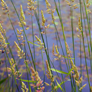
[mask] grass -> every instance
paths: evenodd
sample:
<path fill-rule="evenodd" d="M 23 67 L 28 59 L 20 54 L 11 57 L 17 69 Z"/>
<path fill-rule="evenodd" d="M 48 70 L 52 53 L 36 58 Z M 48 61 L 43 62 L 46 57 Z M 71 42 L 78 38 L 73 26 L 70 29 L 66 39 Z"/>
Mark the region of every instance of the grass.
<path fill-rule="evenodd" d="M 5 13 L 0 16 L 5 15 L 6 15 L 8 20 L 14 32 L 15 40 L 14 38 L 12 43 L 11 41 L 11 37 L 10 40 L 7 35 L 8 33 L 6 28 L 4 29 L 5 22 L 0 22 L 0 64 L 1 68 L 0 79 L 0 90 L 3 92 L 48 92 L 46 91 L 53 92 L 69 92 L 67 91 L 76 92 L 84 92 L 84 90 L 87 90 L 87 92 L 91 92 L 92 90 L 91 83 L 91 79 L 90 75 L 92 74 L 92 62 L 91 54 L 92 50 L 91 37 L 91 11 L 90 9 L 91 5 L 91 1 L 89 0 L 81 0 L 77 1 L 73 0 L 64 0 L 66 1 L 58 0 L 51 0 L 52 4 L 47 0 L 44 1 L 45 5 L 45 10 L 43 9 L 39 0 L 36 1 L 32 0 L 24 1 L 27 2 L 26 6 L 27 10 L 23 10 L 25 9 L 22 5 L 21 3 L 20 8 L 19 10 L 18 10 L 15 3 L 11 0 L 7 3 L 3 0 L 1 0 L 1 4 L 2 10 Z M 10 7 L 8 7 L 8 3 L 11 3 L 14 10 L 17 18 L 18 18 L 18 22 L 17 24 L 18 28 L 15 27 L 10 13 Z M 64 5 L 60 3 L 64 3 L 65 5 L 69 10 L 70 15 L 68 15 L 69 20 L 70 20 L 67 26 L 69 29 L 67 27 L 67 30 L 64 21 L 67 21 L 67 15 L 63 16 L 64 11 L 62 7 Z M 71 41 L 66 37 L 67 32 L 71 32 L 71 39 L 72 49 L 70 46 L 70 42 L 67 41 L 67 40 Z M 55 37 L 55 41 L 52 39 L 50 44 L 50 39 L 49 34 L 50 36 L 54 33 Z M 30 37 L 32 40 L 29 39 L 27 31 L 28 31 L 32 32 Z M 79 44 L 77 48 L 78 50 L 79 48 L 78 52 L 75 48 L 76 48 L 76 38 Z M 85 74 L 82 73 L 84 73 L 82 65 L 84 64 L 85 66 Z M 26 12 L 28 12 L 29 16 L 30 20 L 29 18 L 27 22 L 26 16 L 28 16 Z M 81 55 L 78 58 L 76 55 L 76 53 Z M 31 21 L 31 25 L 26 23 L 30 21 Z M 5 63 L 2 63 L 2 59 L 4 59 Z M 79 12 L 76 17 L 76 15 L 77 10 Z M 51 32 L 51 26 L 52 28 L 54 32 Z M 14 43 L 14 47 L 10 44 Z M 90 66 L 89 65 L 88 58 L 90 62 Z M 62 35 L 63 39 L 62 41 L 61 37 Z M 69 86 L 67 86 L 67 83 L 69 83 Z M 45 18 L 47 17 L 48 14 L 49 18 Z M 87 47 L 85 46 L 86 44 L 87 42 Z M 39 59 L 40 57 L 40 63 L 39 61 L 38 63 Z M 78 66 L 79 63 L 80 69 Z M 84 83 L 85 78 L 86 82 Z M 34 28 L 37 27 L 37 29 Z M 48 33 L 50 32 L 51 34 Z M 38 54 L 39 56 L 36 55 Z M 4 89 L 6 88 L 7 90 Z"/>

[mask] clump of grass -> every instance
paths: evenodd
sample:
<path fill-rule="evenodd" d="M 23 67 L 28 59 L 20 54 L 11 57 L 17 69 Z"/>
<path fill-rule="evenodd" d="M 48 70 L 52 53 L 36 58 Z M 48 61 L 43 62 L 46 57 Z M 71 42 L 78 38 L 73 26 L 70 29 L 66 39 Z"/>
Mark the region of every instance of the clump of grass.
<path fill-rule="evenodd" d="M 45 19 L 45 11 L 42 9 L 40 9 L 40 1 L 28 0 L 27 6 L 30 17 L 32 25 L 31 28 L 27 27 L 26 15 L 23 9 L 25 9 L 24 8 L 21 3 L 20 8 L 20 15 L 18 12 L 16 7 L 12 0 L 10 0 L 16 13 L 19 20 L 18 25 L 19 23 L 19 28 L 14 28 L 10 15 L 9 8 L 7 4 L 4 0 L 1 0 L 1 3 L 2 9 L 5 13 L 9 19 L 9 20 L 14 31 L 15 37 L 16 35 L 17 40 L 18 41 L 14 40 L 14 45 L 17 47 L 16 52 L 11 47 L 10 42 L 7 36 L 6 37 L 7 32 L 6 31 L 3 27 L 1 23 L 0 24 L 0 51 L 4 51 L 4 56 L 0 54 L 0 63 L 2 57 L 6 60 L 4 68 L 5 67 L 6 67 L 7 77 L 4 79 L 0 74 L 1 79 L 0 81 L 0 85 L 7 81 L 8 79 L 8 83 L 7 88 L 9 92 L 14 89 L 19 92 L 34 92 L 32 91 L 39 92 L 43 92 L 47 91 L 46 85 L 49 86 L 49 89 L 54 92 L 58 92 L 59 87 L 62 92 L 67 92 L 67 90 L 65 82 L 70 81 L 71 91 L 74 92 L 82 92 L 83 88 L 86 87 L 87 83 L 83 84 L 83 79 L 82 68 L 80 68 L 80 73 L 79 73 L 77 65 L 75 45 L 75 32 L 74 30 L 76 29 L 78 34 L 77 37 L 80 41 L 79 43 L 80 49 L 79 53 L 82 55 L 82 44 L 83 46 L 83 52 L 86 69 L 88 84 L 90 92 L 92 90 L 90 80 L 88 69 L 87 61 L 87 57 L 85 43 L 85 38 L 87 41 L 87 50 L 89 55 L 91 71 L 92 73 L 92 63 L 91 65 L 92 58 L 90 58 L 92 53 L 91 32 L 90 19 L 90 15 L 91 11 L 89 9 L 90 5 L 89 0 L 80 0 L 78 1 L 80 2 L 75 4 L 76 0 L 69 0 L 71 1 L 66 0 L 66 5 L 71 8 L 70 9 L 71 31 L 72 37 L 71 35 L 72 40 L 73 50 L 73 54 L 68 45 L 67 39 L 65 31 L 65 27 L 63 22 L 62 9 L 60 4 L 60 0 L 58 0 L 58 5 L 56 0 L 52 0 L 54 3 L 55 9 L 52 9 L 52 5 L 50 4 L 48 0 L 45 0 L 46 6 L 46 14 L 50 15 L 51 17 L 51 23 L 46 22 L 50 19 Z M 55 33 L 56 43 L 53 43 L 52 49 L 52 53 L 51 53 L 49 45 L 51 43 L 47 43 L 49 42 L 47 31 L 51 29 L 49 29 L 51 24 L 55 25 L 54 26 Z M 39 60 L 36 56 L 36 47 L 39 52 L 41 51 L 42 70 L 41 70 L 43 73 L 41 77 L 39 72 L 36 60 Z M 64 45 L 63 47 L 62 41 L 59 34 L 58 27 L 55 22 L 55 13 L 57 13 L 57 15 L 60 25 L 61 30 L 60 33 L 62 33 Z M 22 61 L 23 66 L 25 66 L 26 70 L 25 72 L 27 73 L 26 79 L 22 79 L 24 73 L 21 73 L 21 66 L 20 68 L 18 64 Z M 78 16 L 77 27 L 78 28 L 73 28 L 75 27 L 74 18 L 74 12 L 77 8 L 80 12 Z M 30 42 L 25 31 L 32 30 L 32 42 Z M 39 31 L 39 38 L 38 36 L 34 34 L 35 30 L 33 26 L 34 23 L 37 23 L 37 27 Z M 54 62 L 56 62 L 59 61 L 59 66 L 60 70 L 56 69 L 56 65 L 54 65 Z M 62 62 L 65 62 L 67 72 L 64 71 L 63 68 Z M 80 67 L 82 63 L 82 57 L 78 57 L 80 58 Z M 14 56 L 14 52 L 15 53 L 17 52 L 18 57 Z M 4 91 L 3 87 L 0 86 L 0 90 Z M 59 83 L 57 78 L 61 78 L 60 83 Z M 50 80 L 49 84 L 46 80 L 46 78 Z M 87 38 L 87 29 L 88 31 L 89 36 Z M 84 19 L 84 14 L 86 15 L 86 19 Z M 84 30 L 85 30 L 86 36 L 86 38 L 84 34 Z M 57 75 L 55 75 L 53 71 L 55 71 Z M 64 77 L 65 73 L 67 75 L 64 79 Z M 33 46 L 33 50 L 32 51 L 31 45 Z M 36 21 L 34 21 L 34 16 L 36 19 Z M 81 5 L 78 8 L 78 4 Z M 45 69 L 45 65 L 47 68 L 48 69 Z M 46 61 L 46 65 L 45 64 L 44 61 Z M 64 47 L 65 45 L 65 49 L 64 51 Z M 59 72 L 61 76 L 58 74 Z M 27 82 L 27 86 L 26 84 L 25 82 Z M 88 28 L 85 27 L 88 26 Z M 34 43 L 37 42 L 37 44 Z M 30 56 L 28 54 L 29 52 Z M 47 56 L 46 57 L 46 58 L 43 57 Z M 43 29 L 44 31 L 41 30 Z M 54 69 L 51 68 L 53 67 Z"/>

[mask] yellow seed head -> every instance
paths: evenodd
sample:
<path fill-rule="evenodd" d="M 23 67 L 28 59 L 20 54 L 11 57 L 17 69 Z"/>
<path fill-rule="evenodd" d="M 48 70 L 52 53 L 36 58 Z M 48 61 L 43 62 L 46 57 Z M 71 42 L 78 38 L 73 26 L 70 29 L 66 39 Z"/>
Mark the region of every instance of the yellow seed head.
<path fill-rule="evenodd" d="M 81 23 L 80 18 L 79 16 L 78 25 L 78 26 L 81 31 L 82 26 L 81 28 Z"/>
<path fill-rule="evenodd" d="M 45 0 L 47 8 L 52 6 L 50 4 L 48 1 L 48 0 Z"/>
<path fill-rule="evenodd" d="M 41 44 L 41 40 L 35 35 L 36 40 L 40 42 Z"/>
<path fill-rule="evenodd" d="M 71 67 L 73 67 L 73 65 L 74 65 L 72 60 L 70 58 Z"/>
<path fill-rule="evenodd" d="M 17 43 L 14 41 L 15 44 L 18 50 L 18 51 L 22 51 L 21 50 Z"/>
<path fill-rule="evenodd" d="M 17 28 L 17 34 L 20 35 L 23 33 L 21 32 L 20 32 Z"/>
<path fill-rule="evenodd" d="M 54 44 L 53 42 L 52 51 L 53 56 L 54 54 Z"/>
<path fill-rule="evenodd" d="M 51 12 L 52 19 L 52 23 L 54 23 L 54 19 L 55 20 L 53 12 Z"/>
<path fill-rule="evenodd" d="M 47 70 L 47 72 L 50 77 L 50 80 L 52 78 L 52 74 L 50 68 L 47 60 L 46 59 L 46 64 L 48 72 Z"/>
<path fill-rule="evenodd" d="M 82 77 L 81 77 L 79 81 L 80 81 L 81 84 L 83 79 Z"/>
<path fill-rule="evenodd" d="M 42 22 L 42 26 L 46 25 L 45 24 L 45 20 L 46 21 L 42 10 L 41 10 Z"/>
<path fill-rule="evenodd" d="M 8 7 L 5 1 L 3 0 L 1 0 L 1 4 L 3 8 L 1 9 L 5 10 L 5 14 L 6 13 L 9 11 L 8 8 Z"/>
<path fill-rule="evenodd" d="M 87 84 L 84 84 L 79 90 L 81 91 Z"/>
<path fill-rule="evenodd" d="M 78 4 L 75 4 L 73 5 L 74 9 L 78 8 L 77 5 Z"/>
<path fill-rule="evenodd" d="M 59 54 L 59 52 L 57 46 L 56 47 L 55 45 L 56 53 Z"/>
<path fill-rule="evenodd" d="M 17 48 L 17 52 L 20 59 L 24 58 L 25 57 L 25 53 L 24 53 L 22 49 L 21 51 L 21 49 L 15 41 L 14 42 Z"/>
<path fill-rule="evenodd" d="M 1 4 L 3 8 L 4 6 L 4 2 L 5 4 L 4 0 L 1 0 Z"/>
<path fill-rule="evenodd" d="M 73 2 L 74 2 L 74 0 L 70 0 Z"/>
<path fill-rule="evenodd" d="M 90 4 L 89 2 L 86 6 L 87 6 L 87 9 L 90 5 Z"/>
<path fill-rule="evenodd" d="M 0 22 L 0 32 L 3 34 L 7 33 L 6 32 L 3 28 Z"/>
<path fill-rule="evenodd" d="M 71 3 L 70 2 L 66 0 L 66 2 L 70 7 L 71 5 Z"/>
<path fill-rule="evenodd" d="M 24 82 L 22 82 L 22 89 L 21 87 L 22 92 L 28 92 L 28 88 L 26 86 Z"/>
<path fill-rule="evenodd" d="M 35 10 L 37 8 L 35 7 L 36 1 L 34 3 L 34 0 L 28 0 L 28 4 L 27 2 L 28 6 L 27 8 L 31 11 L 31 10 Z"/>
<path fill-rule="evenodd" d="M 88 4 L 89 0 L 86 0 L 86 4 Z"/>
<path fill-rule="evenodd" d="M 90 91 L 92 92 L 92 86 L 90 86 Z"/>
<path fill-rule="evenodd" d="M 21 16 L 23 19 L 24 20 L 25 20 L 25 16 L 22 8 L 22 5 L 20 5 Z"/>
<path fill-rule="evenodd" d="M 81 85 L 80 84 L 79 81 L 75 80 L 77 86 Z"/>
<path fill-rule="evenodd" d="M 79 31 L 78 26 L 76 29 L 78 33 Z"/>
<path fill-rule="evenodd" d="M 46 82 L 43 82 L 47 85 L 45 86 L 49 86 L 51 85 Z"/>
<path fill-rule="evenodd" d="M 6 41 L 5 43 L 5 38 L 3 36 L 1 32 L 0 33 L 0 41 L 1 47 L 6 48 L 7 46 Z"/>

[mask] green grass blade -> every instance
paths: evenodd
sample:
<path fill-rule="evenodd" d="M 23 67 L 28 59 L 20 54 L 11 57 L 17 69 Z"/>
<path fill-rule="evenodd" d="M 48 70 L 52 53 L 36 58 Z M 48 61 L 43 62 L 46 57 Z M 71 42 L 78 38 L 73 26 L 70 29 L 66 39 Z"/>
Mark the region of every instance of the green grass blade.
<path fill-rule="evenodd" d="M 0 85 L 6 81 L 9 77 L 7 77 L 1 80 L 0 81 Z"/>
<path fill-rule="evenodd" d="M 52 71 L 57 72 L 63 74 L 69 74 L 66 72 L 55 69 L 51 68 Z"/>
<path fill-rule="evenodd" d="M 29 80 L 19 79 L 18 80 L 24 81 L 22 82 L 27 82 L 36 83 L 36 81 Z"/>
<path fill-rule="evenodd" d="M 57 84 L 60 89 L 64 92 L 60 84 L 56 81 Z"/>
<path fill-rule="evenodd" d="M 70 81 L 70 79 L 69 79 L 65 81 L 63 81 L 58 85 L 61 85 L 68 81 Z M 60 87 L 57 85 L 56 88 L 57 89 Z"/>
<path fill-rule="evenodd" d="M 29 41 L 27 41 L 33 45 L 40 47 L 41 47 L 41 46 L 33 43 Z"/>

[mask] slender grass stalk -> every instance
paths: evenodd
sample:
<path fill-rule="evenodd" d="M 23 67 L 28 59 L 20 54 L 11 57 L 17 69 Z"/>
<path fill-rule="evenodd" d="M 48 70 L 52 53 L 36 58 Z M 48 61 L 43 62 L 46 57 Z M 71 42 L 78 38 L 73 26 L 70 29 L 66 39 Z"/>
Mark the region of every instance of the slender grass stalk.
<path fill-rule="evenodd" d="M 64 28 L 61 16 L 58 11 L 57 5 L 55 0 L 54 1 L 56 7 L 56 11 L 58 15 L 60 23 L 62 28 L 63 34 L 64 42 L 66 42 L 66 36 L 65 38 Z M 73 92 L 74 89 L 75 92 L 77 91 L 73 88 L 73 84 L 71 80 L 71 85 L 72 91 Z M 71 75 L 70 78 L 71 79 Z M 65 45 L 65 47 L 66 47 L 66 46 Z M 69 62 L 68 63 L 69 65 Z M 70 68 L 70 65 L 69 66 Z"/>
<path fill-rule="evenodd" d="M 32 32 L 33 44 L 34 44 L 34 37 L 33 25 L 33 21 L 32 10 L 31 12 L 31 16 L 32 28 Z M 34 56 L 34 61 L 35 59 L 35 45 L 34 45 L 33 46 Z"/>
<path fill-rule="evenodd" d="M 31 88 L 29 82 L 29 78 L 28 71 L 28 67 L 26 63 L 25 62 L 26 65 L 27 77 L 28 82 L 29 92 L 31 92 Z M 25 52 L 26 52 L 26 49 L 25 44 L 24 42 L 24 46 Z M 26 59 L 26 53 L 25 54 L 25 61 Z"/>
<path fill-rule="evenodd" d="M 90 48 L 88 38 L 87 34 L 86 23 L 85 18 L 84 20 L 85 30 L 87 42 L 88 48 L 89 57 L 90 55 Z M 90 61 L 91 72 L 92 74 L 92 64 L 91 60 L 92 62 L 91 58 Z M 83 19 L 84 17 L 84 11 L 83 13 Z M 82 10 L 83 12 L 83 9 Z"/>
<path fill-rule="evenodd" d="M 91 50 L 90 50 L 92 54 L 92 47 L 91 36 L 90 25 L 90 21 L 88 17 L 88 13 L 86 7 L 85 1 L 83 0 L 85 10 L 87 21 L 89 33 L 90 42 L 90 46 Z M 91 74 L 92 72 L 92 59 L 90 57 L 91 61 L 90 59 L 91 69 Z M 90 53 L 89 56 L 91 56 Z"/>
<path fill-rule="evenodd" d="M 39 29 L 40 34 L 41 32 L 41 27 L 40 26 L 39 19 L 35 10 L 34 11 L 34 12 L 37 22 Z M 48 63 L 50 68 L 51 68 L 50 62 L 50 58 L 46 49 L 45 50 L 45 51 L 47 58 Z M 45 42 L 42 34 L 41 35 L 41 37 L 44 44 L 44 48 L 46 48 Z M 56 83 L 53 83 L 52 88 L 53 89 L 55 84 Z M 52 71 L 51 70 L 51 72 L 52 72 Z M 53 74 L 52 73 L 52 75 L 53 75 Z"/>
<path fill-rule="evenodd" d="M 41 29 L 38 17 L 36 11 L 34 11 L 37 22 L 38 24 L 40 34 L 41 32 Z M 51 62 L 50 58 L 48 54 L 47 49 L 45 49 L 45 51 L 47 58 L 50 69 L 51 67 L 50 62 Z M 42 34 L 41 35 L 41 37 L 44 44 L 44 48 L 46 48 L 45 42 Z M 54 67 L 53 63 L 52 64 Z"/>
<path fill-rule="evenodd" d="M 6 59 L 6 55 L 4 53 L 5 61 L 6 70 L 7 74 L 6 72 L 7 77 L 10 77 L 8 75 L 7 64 Z M 10 92 L 10 87 L 9 78 L 8 81 L 8 91 Z"/>
<path fill-rule="evenodd" d="M 29 74 L 28 69 L 28 65 L 26 63 L 26 65 L 27 77 L 28 82 L 29 92 L 32 92 L 31 89 L 29 82 Z"/>
<path fill-rule="evenodd" d="M 38 17 L 36 11 L 34 11 L 35 16 L 38 24 L 39 30 L 40 34 L 41 32 L 41 29 Z M 51 68 L 50 63 L 50 59 L 46 49 L 45 50 L 45 51 L 49 65 L 50 69 Z M 45 42 L 42 34 L 41 35 L 41 37 L 44 44 L 44 48 L 46 48 Z"/>
<path fill-rule="evenodd" d="M 8 17 L 10 22 L 13 29 L 18 42 L 21 49 L 22 49 L 22 47 L 18 39 L 15 29 L 10 18 L 9 13 L 8 12 Z M 30 61 L 29 55 L 28 58 Z M 25 52 L 27 52 L 26 50 Z M 28 55 L 28 54 L 27 53 L 27 55 Z"/>
<path fill-rule="evenodd" d="M 41 48 L 41 52 L 42 62 L 44 75 L 43 80 L 44 85 L 45 87 L 45 82 L 44 84 L 45 80 L 45 68 L 44 64 L 43 55 L 42 49 Z M 39 33 L 39 37 L 41 40 L 40 31 Z M 44 91 L 45 92 L 45 88 Z M 38 14 L 38 16 L 39 16 L 39 15 Z M 45 31 L 46 31 L 46 30 L 45 29 Z"/>
<path fill-rule="evenodd" d="M 9 44 L 8 44 L 8 47 L 15 64 L 16 62 L 13 55 L 12 51 Z M 8 40 L 5 34 L 4 34 L 4 37 L 7 43 L 9 43 Z M 18 68 L 16 64 L 15 66 L 17 71 L 18 71 Z M 7 56 L 9 62 L 9 58 L 8 55 Z M 19 75 L 19 72 L 18 72 L 18 75 Z M 20 78 L 21 79 L 21 77 Z M 6 49 L 5 49 L 6 50 Z M 6 53 L 7 54 L 7 53 Z M 21 81 L 20 82 L 21 82 Z"/>
<path fill-rule="evenodd" d="M 56 11 L 58 15 L 59 19 L 62 29 L 63 33 L 64 43 L 66 42 L 66 36 L 65 38 L 64 28 L 61 15 L 59 13 L 56 2 L 55 0 L 54 1 L 56 7 Z M 69 59 L 68 61 L 69 69 L 70 69 Z M 65 47 L 66 49 L 66 45 L 65 43 Z"/>
<path fill-rule="evenodd" d="M 75 48 L 74 43 L 74 34 L 73 30 L 74 32 L 73 27 L 73 11 L 72 7 L 70 7 L 71 15 L 71 23 L 72 33 L 72 37 L 73 49 L 73 53 L 74 59 L 74 63 L 76 66 L 75 59 L 75 51 L 74 46 Z"/>
<path fill-rule="evenodd" d="M 44 84 L 45 80 L 45 69 L 43 57 L 43 53 L 41 49 L 41 54 L 42 58 L 43 70 L 44 74 L 43 77 L 44 75 L 43 80 L 43 84 L 44 82 L 43 86 L 45 86 L 45 82 Z M 44 91 L 45 92 L 45 88 Z"/>
<path fill-rule="evenodd" d="M 57 40 L 58 38 L 62 51 L 64 57 L 64 52 L 62 46 L 59 35 L 58 34 L 57 28 L 55 22 L 53 18 L 52 19 L 55 29 L 56 32 L 55 33 L 57 46 L 58 46 Z M 60 69 L 62 71 L 61 61 L 59 59 Z M 67 67 L 68 70 L 68 66 L 66 60 L 66 58 L 65 60 Z M 65 84 L 64 87 L 64 91 L 66 92 L 65 88 Z M 63 74 L 62 77 L 62 78 L 64 82 Z"/>
<path fill-rule="evenodd" d="M 57 39 L 58 39 L 62 50 L 63 56 L 65 56 L 62 44 L 60 39 L 59 34 L 57 30 L 57 29 L 54 19 L 52 18 L 54 25 L 56 33 L 55 34 Z M 67 69 L 68 71 L 68 66 L 65 58 L 66 67 L 67 65 Z"/>
<path fill-rule="evenodd" d="M 85 10 L 87 21 L 89 33 L 90 41 L 91 52 L 92 52 L 91 39 L 91 34 L 89 21 L 88 14 L 86 7 L 85 1 L 83 0 Z M 80 1 L 81 1 L 82 0 L 80 0 Z"/>
<path fill-rule="evenodd" d="M 90 62 L 91 72 L 92 74 L 92 58 L 90 58 Z M 92 52 L 91 50 L 91 55 L 89 51 L 89 57 L 91 57 Z M 90 25 L 90 14 L 89 16 L 89 27 Z M 89 45 L 88 43 L 88 47 L 89 49 Z M 92 42 L 90 43 L 92 44 Z M 91 46 L 92 49 L 92 45 Z"/>
<path fill-rule="evenodd" d="M 38 18 L 39 16 L 39 0 L 37 0 L 37 4 L 38 12 Z"/>
<path fill-rule="evenodd" d="M 80 76 L 82 76 L 82 63 L 81 52 L 81 37 L 80 39 Z M 79 85 L 82 86 L 82 83 Z"/>
<path fill-rule="evenodd" d="M 21 92 L 19 91 L 19 88 L 17 84 L 17 82 L 14 74 L 12 69 L 12 72 L 14 76 L 14 80 L 15 80 L 15 82 L 18 92 Z M 10 63 L 10 61 L 6 49 L 4 47 L 5 52 L 9 62 Z M 11 67 L 13 67 L 11 66 Z M 11 65 L 11 64 L 10 64 Z"/>
<path fill-rule="evenodd" d="M 82 17 L 81 4 L 81 0 L 80 1 L 80 11 L 81 21 L 82 31 L 81 31 L 83 43 L 84 54 L 86 67 L 87 77 L 88 79 L 89 89 L 90 91 L 90 82 L 89 77 L 87 64 L 86 55 L 85 46 L 84 39 L 83 30 Z M 88 22 L 89 33 L 90 33 L 89 23 Z M 86 11 L 86 8 L 84 0 L 83 0 L 85 8 Z M 86 20 L 88 21 L 88 19 Z M 87 17 L 87 14 L 86 15 Z"/>
<path fill-rule="evenodd" d="M 27 42 L 28 46 L 31 56 L 34 67 L 35 71 L 36 69 L 35 62 L 34 61 L 32 53 L 28 40 L 27 36 L 24 29 L 24 26 L 22 25 L 22 28 Z M 19 15 L 14 4 L 12 0 L 11 1 L 11 2 L 15 10 L 19 20 L 21 24 L 23 23 L 21 23 Z"/>
<path fill-rule="evenodd" d="M 14 61 L 15 64 L 16 62 L 13 55 L 12 51 L 9 44 L 8 45 L 8 47 L 12 57 Z M 7 38 L 5 34 L 4 37 L 7 43 L 8 43 L 9 43 Z M 17 72 L 18 70 L 18 69 L 17 65 L 15 65 Z M 19 72 L 18 71 L 18 76 L 19 76 Z M 9 58 L 8 55 L 6 56 Z M 9 59 L 7 60 L 9 61 Z M 19 78 L 21 79 L 21 77 Z M 20 81 L 21 84 L 21 80 Z"/>
<path fill-rule="evenodd" d="M 55 68 L 54 64 L 51 60 L 49 48 L 48 44 L 48 38 L 47 33 L 45 28 L 44 26 L 45 34 L 45 40 L 42 32 L 41 26 L 40 24 L 39 7 L 39 0 L 37 0 L 37 7 L 38 13 L 35 9 L 33 12 L 31 10 L 31 18 L 32 26 L 33 50 L 33 54 L 30 45 L 28 41 L 28 38 L 21 20 L 20 19 L 20 18 L 14 3 L 13 4 L 13 0 L 10 0 L 16 13 L 19 20 L 22 25 L 23 32 L 23 36 L 25 41 L 24 46 L 25 58 L 22 59 L 26 62 L 24 62 L 26 66 L 26 70 L 28 83 L 29 92 L 32 92 L 30 84 L 29 76 L 31 76 L 31 74 L 29 64 L 26 60 L 27 60 L 27 55 L 28 55 L 26 46 L 26 41 L 31 56 L 32 62 L 34 64 L 30 65 L 33 66 L 36 73 L 37 71 L 35 62 L 36 60 L 36 52 L 34 36 L 33 19 L 32 13 L 34 13 L 38 27 L 39 31 L 39 36 L 42 41 L 44 45 L 44 49 L 46 57 L 48 62 L 49 68 L 53 67 Z M 80 40 L 79 45 L 80 43 L 80 74 L 82 77 L 82 56 L 81 58 L 82 52 L 81 54 L 82 48 L 82 43 L 83 45 L 83 49 L 85 62 L 86 68 L 88 83 L 90 92 L 91 91 L 90 88 L 91 87 L 90 82 L 88 68 L 87 63 L 87 59 L 85 43 L 84 38 L 85 40 L 84 33 L 84 27 L 85 25 L 85 30 L 87 42 L 88 47 L 87 48 L 89 55 L 89 57 L 91 57 L 92 51 L 91 33 L 90 20 L 90 15 L 88 15 L 87 8 L 85 2 L 85 0 L 83 0 L 83 3 L 84 7 L 82 7 L 82 0 L 79 0 L 80 8 L 81 26 L 81 30 L 80 32 L 81 36 L 79 40 Z M 57 0 L 54 0 L 56 12 L 59 18 L 61 29 L 62 27 L 62 31 L 64 40 L 64 44 L 66 51 L 66 52 L 64 53 L 64 51 L 62 43 L 60 39 L 59 34 L 57 28 L 57 27 L 53 18 L 52 19 L 54 25 L 55 31 L 56 43 L 58 47 L 60 43 L 61 48 L 60 50 L 62 51 L 65 61 L 68 73 L 72 65 L 72 63 L 70 67 L 70 65 L 69 58 L 67 63 L 66 58 L 67 55 L 71 60 L 71 56 L 69 56 L 67 48 L 66 38 L 64 29 L 64 25 L 63 24 L 61 11 L 60 4 L 60 0 L 56 1 Z M 20 92 L 21 92 L 20 86 L 18 85 L 17 80 L 17 79 L 14 72 L 12 68 L 11 69 L 11 73 L 9 77 L 12 77 L 11 84 L 9 83 L 10 79 L 8 79 L 8 90 L 9 92 L 12 91 L 12 92 L 15 90 L 13 90 L 16 84 L 17 91 Z M 75 49 L 74 28 L 73 13 L 73 9 L 74 8 L 70 7 L 71 17 L 71 21 L 72 39 L 73 49 L 74 65 L 76 64 L 75 59 Z M 71 83 L 71 92 L 77 92 L 75 91 L 82 92 L 79 87 L 83 85 L 82 84 L 81 82 L 80 86 L 76 86 L 77 83 L 74 82 L 76 82 L 76 78 L 75 80 L 72 72 L 73 79 L 70 74 L 69 76 Z M 18 63 L 16 66 L 15 56 L 14 58 L 13 52 L 9 44 L 8 45 L 7 47 L 8 47 L 10 54 L 10 55 L 14 61 L 15 65 L 15 68 L 18 73 L 18 76 L 20 75 L 18 71 L 19 71 L 18 67 Z M 7 64 L 9 64 L 6 62 L 7 58 L 9 63 L 10 63 L 10 67 L 12 67 L 8 53 L 6 48 L 4 48 L 5 52 L 4 56 L 5 56 L 5 63 L 7 75 L 8 76 Z M 43 69 L 43 82 L 46 82 L 45 81 L 45 67 L 44 58 L 43 53 L 41 48 L 42 67 Z M 18 39 L 17 34 L 15 30 L 10 17 L 8 13 L 8 17 L 12 26 L 13 29 L 16 37 L 18 41 L 20 47 L 22 50 L 22 47 Z M 88 40 L 86 24 L 86 20 L 83 21 L 84 15 L 86 12 L 87 25 L 88 25 L 89 38 Z M 55 86 L 55 80 L 57 83 L 56 78 L 52 84 L 52 79 L 51 82 L 51 88 L 53 92 L 56 92 L 56 90 L 54 90 Z M 91 72 L 92 74 L 92 58 L 90 58 L 90 61 Z M 5 39 L 7 43 L 9 43 L 9 41 L 5 34 L 3 34 Z M 61 59 L 59 59 L 60 69 L 62 71 Z M 38 86 L 33 85 L 31 86 L 35 86 L 34 90 L 36 91 L 38 88 Z M 53 72 L 50 69 L 51 76 L 54 78 Z M 65 82 L 64 79 L 63 74 L 61 74 L 62 80 L 64 82 Z M 65 85 L 64 83 L 63 86 L 64 92 L 66 92 Z M 18 82 L 22 83 L 21 77 L 19 77 L 20 79 L 20 81 Z M 28 59 L 30 60 L 30 64 L 31 62 L 30 57 L 28 56 Z M 58 1 L 59 6 L 58 8 L 57 3 Z M 85 11 L 85 13 L 84 14 L 83 8 Z M 61 88 L 61 85 L 59 85 L 56 87 L 60 86 Z M 76 68 L 77 72 L 79 71 Z M 78 79 L 79 79 L 79 74 L 78 77 L 77 75 Z M 59 76 L 58 74 L 57 72 L 57 76 Z M 69 3 L 71 3 L 71 0 L 70 1 Z M 49 1 L 45 2 L 48 3 L 48 2 Z M 44 83 L 44 87 L 45 85 L 45 83 Z M 2 5 L 3 7 L 3 2 Z M 84 26 L 83 24 L 84 21 Z M 90 44 L 89 42 L 90 39 Z M 66 55 L 65 57 L 65 54 L 66 53 Z M 79 83 L 81 80 L 80 78 L 80 80 Z M 74 69 L 73 71 L 75 71 Z M 45 88 L 44 91 L 45 92 Z M 72 62 L 73 64 L 73 61 Z"/>
<path fill-rule="evenodd" d="M 84 54 L 86 67 L 87 76 L 88 80 L 89 88 L 90 90 L 90 82 L 89 77 L 87 64 L 86 55 L 85 47 L 84 42 L 83 29 L 82 31 L 82 36 L 83 44 Z"/>
<path fill-rule="evenodd" d="M 73 47 L 73 51 L 74 63 L 76 66 L 75 59 L 75 52 L 74 39 L 74 34 L 73 21 L 73 11 L 72 7 L 70 7 L 71 17 L 71 22 L 72 34 L 72 39 Z M 76 91 L 76 84 L 74 87 Z M 75 83 L 74 80 L 73 78 L 73 83 Z M 72 3 L 72 2 L 71 1 L 71 3 Z"/>
<path fill-rule="evenodd" d="M 44 28 L 45 32 L 45 36 L 47 48 L 47 52 L 49 56 L 49 49 L 48 45 L 47 34 L 45 26 Z"/>
<path fill-rule="evenodd" d="M 60 9 L 61 4 L 60 1 L 62 0 L 58 0 L 59 8 L 60 16 L 61 14 L 61 7 Z"/>

